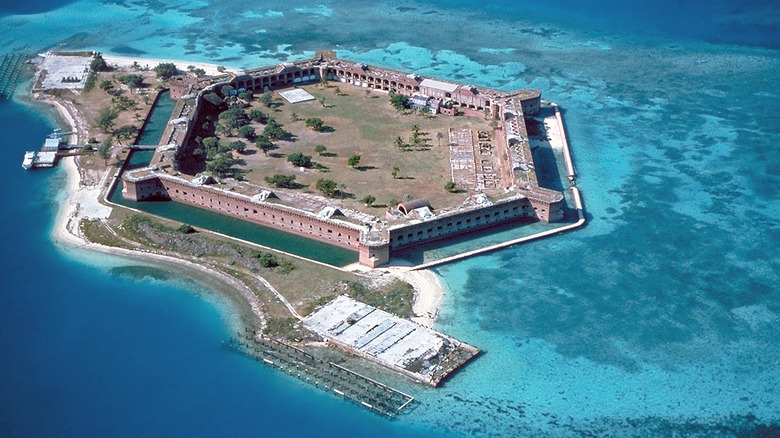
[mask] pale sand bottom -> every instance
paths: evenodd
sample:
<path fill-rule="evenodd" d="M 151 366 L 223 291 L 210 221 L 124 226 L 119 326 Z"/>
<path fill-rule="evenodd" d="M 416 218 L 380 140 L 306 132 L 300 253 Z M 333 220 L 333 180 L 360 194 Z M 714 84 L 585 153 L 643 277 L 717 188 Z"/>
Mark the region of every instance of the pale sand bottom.
<path fill-rule="evenodd" d="M 176 65 L 177 69 L 183 72 L 187 72 L 190 65 L 204 70 L 207 75 L 220 75 L 224 73 L 218 71 L 216 64 L 197 62 L 149 58 L 102 55 L 107 64 L 123 68 L 131 68 L 136 61 L 141 68 L 152 69 L 161 63 L 172 63 Z M 224 72 L 235 72 L 235 69 L 226 68 Z"/>

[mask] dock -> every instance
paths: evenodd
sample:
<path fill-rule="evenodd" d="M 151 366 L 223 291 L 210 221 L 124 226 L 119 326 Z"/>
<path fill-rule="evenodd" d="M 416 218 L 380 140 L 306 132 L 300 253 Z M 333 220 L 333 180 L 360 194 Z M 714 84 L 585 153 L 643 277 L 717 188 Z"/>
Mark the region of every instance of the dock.
<path fill-rule="evenodd" d="M 63 148 L 61 138 L 62 134 L 60 130 L 58 128 L 46 138 L 43 145 L 39 151 L 27 151 L 24 156 L 22 167 L 27 170 L 38 168 L 50 168 L 54 166 L 58 157 L 58 151 Z"/>

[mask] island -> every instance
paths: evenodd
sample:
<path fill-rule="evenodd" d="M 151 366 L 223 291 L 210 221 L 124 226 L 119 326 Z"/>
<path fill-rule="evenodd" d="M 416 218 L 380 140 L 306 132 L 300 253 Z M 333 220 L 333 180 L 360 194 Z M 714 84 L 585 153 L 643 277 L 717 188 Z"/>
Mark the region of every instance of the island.
<path fill-rule="evenodd" d="M 69 127 L 70 142 L 58 153 L 71 176 L 69 202 L 58 222 L 58 240 L 95 250 L 144 259 L 184 270 L 230 295 L 243 309 L 242 326 L 228 343 L 241 352 L 388 416 L 396 415 L 414 398 L 378 381 L 388 376 L 363 364 L 366 360 L 435 387 L 479 354 L 479 349 L 431 329 L 443 291 L 430 266 L 579 228 L 586 222 L 561 113 L 556 104 L 543 101 L 539 90 L 500 91 L 339 59 L 333 51 L 323 50 L 310 59 L 241 71 L 210 65 L 105 57 L 96 53 L 47 53 L 40 59 L 33 92 L 35 99 L 53 104 Z M 407 249 L 514 224 L 564 222 L 560 226 L 529 236 L 415 266 L 397 259 Z M 180 215 L 150 214 L 144 207 L 175 204 L 285 233 L 281 239 L 303 238 L 303 251 L 289 251 L 195 225 Z M 534 155 L 534 141 L 554 138 L 558 141 L 572 206 L 563 191 L 544 186 Z M 306 245 L 355 253 L 357 263 L 339 267 L 307 256 Z M 170 103 L 158 122 L 163 100 Z M 148 132 L 160 130 L 151 141 Z"/>

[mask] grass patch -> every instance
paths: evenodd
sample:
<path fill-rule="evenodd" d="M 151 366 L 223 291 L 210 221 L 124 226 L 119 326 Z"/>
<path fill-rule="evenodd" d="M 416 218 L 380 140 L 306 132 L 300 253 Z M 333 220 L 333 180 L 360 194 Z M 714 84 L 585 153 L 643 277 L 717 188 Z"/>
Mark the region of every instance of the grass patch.
<path fill-rule="evenodd" d="M 355 299 L 401 317 L 408 318 L 412 316 L 412 304 L 414 293 L 413 287 L 409 284 L 398 280 L 382 288 L 370 288 L 363 284 L 354 282 L 348 283 L 348 295 Z"/>

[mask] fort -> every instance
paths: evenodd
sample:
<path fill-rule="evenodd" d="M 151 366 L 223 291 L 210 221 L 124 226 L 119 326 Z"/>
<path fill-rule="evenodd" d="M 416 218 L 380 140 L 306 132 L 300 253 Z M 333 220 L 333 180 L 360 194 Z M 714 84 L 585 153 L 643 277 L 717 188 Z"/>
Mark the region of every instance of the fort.
<path fill-rule="evenodd" d="M 339 59 L 330 51 L 319 51 L 312 59 L 249 70 L 241 73 L 201 78 L 186 76 L 175 78 L 169 84 L 171 97 L 180 101 L 173 115 L 179 119 L 162 138 L 170 145 L 159 148 L 149 167 L 124 172 L 122 197 L 135 201 L 164 199 L 187 204 L 359 252 L 359 264 L 372 268 L 386 264 L 396 251 L 422 244 L 525 219 L 553 222 L 562 220 L 565 201 L 562 192 L 539 186 L 530 144 L 526 117 L 538 115 L 542 106 L 540 90 L 504 92 L 469 85 L 457 84 Z M 463 201 L 457 205 L 433 206 L 427 199 L 413 199 L 390 206 L 383 217 L 343 205 L 337 200 L 238 181 L 216 181 L 208 175 L 187 175 L 179 170 L 179 161 L 187 149 L 205 93 L 220 92 L 226 84 L 237 93 L 281 90 L 314 82 L 331 82 L 364 89 L 371 94 L 400 94 L 409 97 L 412 105 L 429 113 L 452 117 L 472 117 L 493 122 L 493 131 L 450 127 L 447 135 L 450 155 L 451 181 L 464 189 Z"/>

